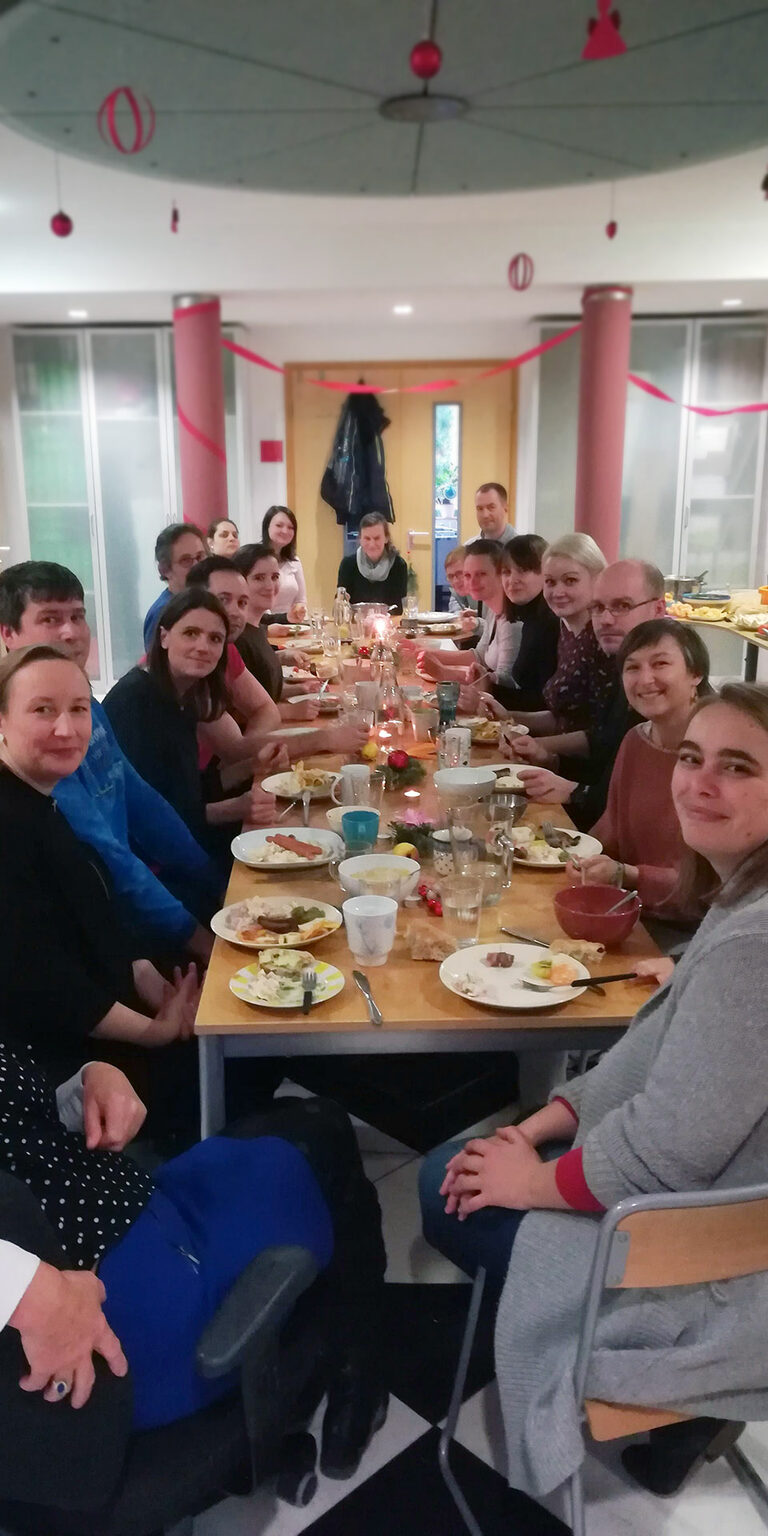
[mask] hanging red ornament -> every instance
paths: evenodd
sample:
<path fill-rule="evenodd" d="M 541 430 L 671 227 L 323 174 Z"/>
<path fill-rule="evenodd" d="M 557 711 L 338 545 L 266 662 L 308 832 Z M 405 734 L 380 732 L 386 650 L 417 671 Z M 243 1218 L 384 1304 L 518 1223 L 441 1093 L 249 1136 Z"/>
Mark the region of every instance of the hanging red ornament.
<path fill-rule="evenodd" d="M 439 46 L 428 37 L 415 44 L 410 53 L 410 66 L 413 73 L 417 78 L 426 81 L 436 76 L 440 69 L 442 61 L 442 52 Z"/>
<path fill-rule="evenodd" d="M 616 236 L 618 232 L 618 224 L 615 219 L 611 219 L 605 226 L 605 233 L 608 239 L 613 240 Z"/>
<path fill-rule="evenodd" d="M 534 262 L 528 253 L 520 252 L 511 259 L 508 268 L 508 280 L 511 287 L 516 291 L 524 291 L 532 284 L 534 273 Z"/>
<path fill-rule="evenodd" d="M 620 34 L 621 17 L 619 11 L 610 9 L 611 0 L 597 0 L 598 16 L 590 18 L 588 22 L 588 37 L 581 55 L 583 60 L 603 60 L 623 54 L 626 50 L 626 44 Z"/>
<path fill-rule="evenodd" d="M 74 226 L 73 219 L 61 209 L 52 216 L 50 223 L 50 227 L 54 235 L 61 238 L 67 237 L 73 232 Z"/>
<path fill-rule="evenodd" d="M 120 86 L 108 94 L 100 106 L 97 118 L 99 132 L 103 140 L 110 143 L 121 154 L 132 155 L 143 151 L 151 141 L 155 130 L 155 111 L 147 97 L 138 98 L 129 86 Z M 133 124 L 133 140 L 129 143 L 122 138 L 118 122 L 118 110 L 124 118 L 126 110 L 130 113 Z"/>
<path fill-rule="evenodd" d="M 179 210 L 175 202 L 174 202 L 172 206 L 170 224 L 170 231 L 175 234 L 178 233 L 179 225 Z"/>

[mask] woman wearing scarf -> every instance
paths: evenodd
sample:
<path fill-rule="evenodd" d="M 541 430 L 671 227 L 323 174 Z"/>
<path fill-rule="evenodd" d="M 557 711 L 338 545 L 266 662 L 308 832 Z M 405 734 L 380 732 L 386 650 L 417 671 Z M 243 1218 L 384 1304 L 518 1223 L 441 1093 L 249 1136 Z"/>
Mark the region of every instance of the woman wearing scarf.
<path fill-rule="evenodd" d="M 349 594 L 352 603 L 369 602 L 383 603 L 401 613 L 407 588 L 408 571 L 406 562 L 391 541 L 388 522 L 382 513 L 375 512 L 364 515 L 360 523 L 360 542 L 356 554 L 345 556 L 340 563 L 337 581 Z"/>

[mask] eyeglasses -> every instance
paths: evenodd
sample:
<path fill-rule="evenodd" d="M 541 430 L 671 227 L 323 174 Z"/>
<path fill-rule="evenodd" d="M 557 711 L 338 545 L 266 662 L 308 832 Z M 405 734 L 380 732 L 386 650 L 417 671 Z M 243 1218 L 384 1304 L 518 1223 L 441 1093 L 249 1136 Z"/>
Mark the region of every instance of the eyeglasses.
<path fill-rule="evenodd" d="M 608 613 L 613 617 L 624 617 L 639 607 L 655 602 L 657 598 L 651 598 L 634 603 L 626 599 L 617 599 L 609 603 L 604 603 L 597 601 L 591 603 L 588 607 L 588 613 L 592 619 L 603 616 Z"/>

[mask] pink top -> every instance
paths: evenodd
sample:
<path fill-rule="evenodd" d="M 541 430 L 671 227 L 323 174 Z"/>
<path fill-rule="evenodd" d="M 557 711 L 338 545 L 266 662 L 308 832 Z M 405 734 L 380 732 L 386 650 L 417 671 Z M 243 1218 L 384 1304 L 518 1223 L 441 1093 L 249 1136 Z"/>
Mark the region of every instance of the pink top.
<path fill-rule="evenodd" d="M 305 578 L 301 561 L 298 556 L 293 559 L 279 562 L 280 584 L 274 602 L 273 612 L 287 612 L 295 603 L 306 604 L 307 599 Z"/>
<path fill-rule="evenodd" d="M 677 752 L 656 747 L 649 739 L 649 724 L 644 722 L 629 731 L 622 741 L 611 776 L 606 810 L 591 831 L 601 841 L 607 856 L 639 867 L 638 891 L 644 907 L 664 919 L 693 921 L 701 915 L 698 911 L 686 911 L 673 897 L 685 848 L 672 799 L 671 782 Z"/>

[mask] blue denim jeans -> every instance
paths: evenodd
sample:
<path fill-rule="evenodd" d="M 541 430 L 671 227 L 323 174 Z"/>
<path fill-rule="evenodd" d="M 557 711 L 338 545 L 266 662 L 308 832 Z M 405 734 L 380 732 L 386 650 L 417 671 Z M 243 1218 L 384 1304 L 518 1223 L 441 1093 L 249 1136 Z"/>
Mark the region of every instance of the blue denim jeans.
<path fill-rule="evenodd" d="M 511 1253 L 519 1225 L 527 1213 L 506 1208 L 490 1207 L 472 1213 L 463 1222 L 455 1215 L 445 1215 L 445 1199 L 439 1193 L 448 1160 L 466 1144 L 464 1139 L 443 1144 L 429 1153 L 422 1164 L 419 1183 L 424 1236 L 430 1244 L 472 1278 L 479 1266 L 486 1268 L 489 1288 L 498 1294 L 504 1283 Z M 557 1157 L 567 1148 L 566 1144 L 553 1142 L 542 1148 L 542 1156 L 548 1160 Z"/>

